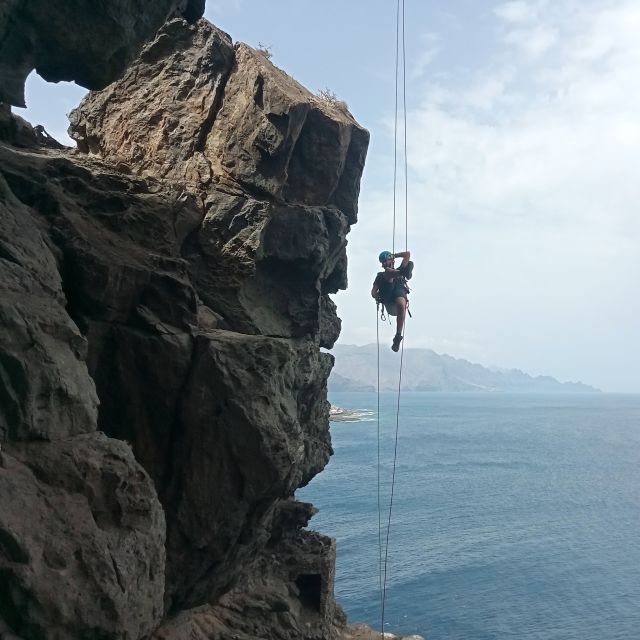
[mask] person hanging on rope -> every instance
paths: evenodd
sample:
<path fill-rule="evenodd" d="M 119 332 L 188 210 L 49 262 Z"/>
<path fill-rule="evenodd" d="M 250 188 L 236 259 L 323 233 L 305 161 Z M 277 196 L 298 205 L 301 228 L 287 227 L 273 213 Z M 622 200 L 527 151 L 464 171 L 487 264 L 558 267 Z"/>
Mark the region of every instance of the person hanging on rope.
<path fill-rule="evenodd" d="M 396 316 L 396 333 L 391 347 L 394 352 L 398 352 L 403 336 L 404 323 L 408 307 L 408 297 L 409 289 L 406 282 L 411 278 L 414 264 L 410 259 L 410 251 L 401 252 L 393 254 L 388 251 L 382 251 L 379 256 L 379 260 L 384 270 L 378 273 L 374 281 L 371 294 L 378 304 L 382 304 L 390 316 Z M 396 270 L 395 266 L 395 258 L 402 258 L 402 262 Z"/>

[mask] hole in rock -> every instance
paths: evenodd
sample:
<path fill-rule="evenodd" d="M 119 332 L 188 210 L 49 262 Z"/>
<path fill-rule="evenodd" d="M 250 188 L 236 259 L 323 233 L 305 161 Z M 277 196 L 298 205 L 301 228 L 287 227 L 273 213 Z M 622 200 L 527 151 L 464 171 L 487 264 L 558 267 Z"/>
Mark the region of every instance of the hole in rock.
<path fill-rule="evenodd" d="M 42 125 L 49 134 L 59 142 L 67 146 L 76 147 L 75 143 L 67 134 L 69 123 L 67 115 L 74 109 L 88 92 L 88 90 L 72 82 L 49 83 L 41 78 L 34 70 L 28 77 L 25 86 L 25 98 L 27 109 L 12 107 L 12 112 L 28 121 L 31 125 Z"/>
<path fill-rule="evenodd" d="M 321 593 L 322 579 L 320 574 L 300 574 L 296 580 L 296 584 L 300 592 L 300 599 L 303 605 L 319 612 L 321 608 Z"/>

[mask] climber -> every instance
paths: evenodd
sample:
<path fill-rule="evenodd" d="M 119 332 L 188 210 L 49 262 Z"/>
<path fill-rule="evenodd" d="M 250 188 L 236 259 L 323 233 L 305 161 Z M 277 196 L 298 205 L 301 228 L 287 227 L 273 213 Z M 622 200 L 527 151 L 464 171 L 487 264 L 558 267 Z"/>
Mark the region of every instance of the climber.
<path fill-rule="evenodd" d="M 379 256 L 379 260 L 385 270 L 378 273 L 373 284 L 371 294 L 378 304 L 383 304 L 389 316 L 396 316 L 396 333 L 391 347 L 394 352 L 398 351 L 402 340 L 405 317 L 408 310 L 408 300 L 407 295 L 409 291 L 406 281 L 411 278 L 414 264 L 410 259 L 410 251 L 401 252 L 393 254 L 388 251 L 382 251 Z M 402 258 L 402 262 L 399 267 L 395 269 L 395 258 Z"/>

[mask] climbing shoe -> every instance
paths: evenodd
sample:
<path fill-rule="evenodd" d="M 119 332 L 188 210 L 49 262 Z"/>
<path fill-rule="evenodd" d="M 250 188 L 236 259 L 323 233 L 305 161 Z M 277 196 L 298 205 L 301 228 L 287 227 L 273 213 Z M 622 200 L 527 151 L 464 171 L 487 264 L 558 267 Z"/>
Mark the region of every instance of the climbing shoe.
<path fill-rule="evenodd" d="M 399 350 L 400 344 L 403 338 L 401 334 L 396 334 L 396 335 L 393 340 L 393 342 L 391 348 L 394 352 L 398 352 Z"/>

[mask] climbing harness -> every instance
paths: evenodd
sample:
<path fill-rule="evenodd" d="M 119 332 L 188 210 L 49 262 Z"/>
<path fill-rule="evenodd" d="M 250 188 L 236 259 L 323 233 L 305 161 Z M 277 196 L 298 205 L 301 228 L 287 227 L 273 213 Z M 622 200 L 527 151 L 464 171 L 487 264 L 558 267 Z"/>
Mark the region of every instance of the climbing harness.
<path fill-rule="evenodd" d="M 385 322 L 385 305 L 377 299 L 376 316 L 377 360 L 377 484 L 378 518 L 379 574 L 381 614 L 381 637 L 384 638 L 385 613 L 390 535 L 394 494 L 398 445 L 403 360 L 406 329 L 406 317 L 402 328 L 401 351 L 397 392 L 395 436 L 391 485 L 383 553 L 381 484 L 380 469 L 380 356 L 379 319 Z M 396 13 L 395 96 L 394 141 L 393 202 L 393 230 L 392 253 L 395 254 L 397 173 L 398 129 L 398 89 L 399 81 L 400 43 L 402 44 L 402 67 L 404 154 L 404 198 L 405 220 L 405 252 L 408 246 L 408 204 L 407 141 L 406 87 L 405 24 L 405 0 L 397 0 Z M 409 318 L 411 315 L 407 298 L 406 309 Z M 403 283 L 409 293 L 405 277 Z"/>
<path fill-rule="evenodd" d="M 379 312 L 379 319 L 383 322 L 387 322 L 391 323 L 390 313 L 385 313 L 386 308 L 379 296 L 376 300 L 376 305 L 377 311 L 376 316 Z M 409 307 L 410 303 L 409 299 L 406 297 L 406 311 L 408 316 L 412 318 L 412 315 Z M 406 279 L 404 279 L 402 284 L 406 287 L 407 294 L 410 293 L 410 289 L 406 283 Z"/>

